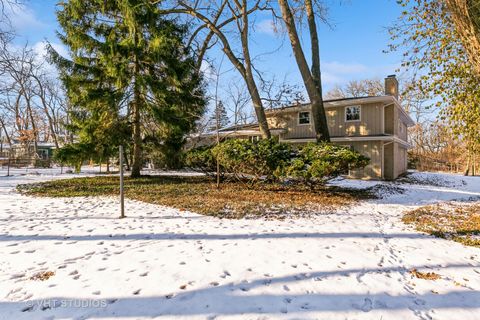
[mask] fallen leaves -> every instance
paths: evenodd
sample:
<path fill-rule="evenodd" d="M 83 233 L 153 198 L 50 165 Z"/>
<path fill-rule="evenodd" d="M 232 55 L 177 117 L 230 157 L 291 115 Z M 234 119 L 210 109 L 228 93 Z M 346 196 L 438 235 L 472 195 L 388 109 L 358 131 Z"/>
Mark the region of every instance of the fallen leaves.
<path fill-rule="evenodd" d="M 421 279 L 428 280 L 432 280 L 434 281 L 440 279 L 441 277 L 440 275 L 434 272 L 421 272 L 414 268 L 408 272 L 413 275 L 415 277 Z"/>
<path fill-rule="evenodd" d="M 51 277 L 55 275 L 55 272 L 51 271 L 42 271 L 35 274 L 31 277 L 30 276 L 30 280 L 39 281 L 45 281 L 49 279 Z"/>
<path fill-rule="evenodd" d="M 480 247 L 480 202 L 466 203 L 458 203 L 453 202 L 421 207 L 405 214 L 402 219 L 403 223 L 413 224 L 417 230 L 428 233 L 434 236 L 451 240 L 470 246 Z"/>
<path fill-rule="evenodd" d="M 132 199 L 176 208 L 183 212 L 187 210 L 201 214 L 228 218 L 261 217 L 275 219 L 330 212 L 337 208 L 354 204 L 359 200 L 372 198 L 373 194 L 369 191 L 346 189 L 335 187 L 319 187 L 314 190 L 300 186 L 293 186 L 270 184 L 259 184 L 250 187 L 241 182 L 223 182 L 219 190 L 213 181 L 205 177 L 153 176 L 147 176 L 137 179 L 125 178 L 125 197 Z M 103 177 L 95 177 L 58 180 L 26 185 L 19 185 L 18 190 L 28 195 L 59 197 L 94 196 L 118 195 L 118 177 Z"/>

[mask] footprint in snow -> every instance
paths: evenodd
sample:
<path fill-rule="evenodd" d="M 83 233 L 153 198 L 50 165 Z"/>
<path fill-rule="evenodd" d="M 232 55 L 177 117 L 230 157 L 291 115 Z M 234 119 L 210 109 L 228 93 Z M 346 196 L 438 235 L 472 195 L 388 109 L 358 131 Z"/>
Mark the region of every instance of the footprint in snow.
<path fill-rule="evenodd" d="M 373 306 L 371 299 L 365 297 L 364 302 L 362 305 L 354 304 L 353 305 L 354 308 L 359 309 L 365 312 L 368 312 L 372 310 Z"/>
<path fill-rule="evenodd" d="M 97 290 L 99 291 L 95 291 L 91 293 L 94 295 L 100 295 L 101 293 L 101 291 Z"/>

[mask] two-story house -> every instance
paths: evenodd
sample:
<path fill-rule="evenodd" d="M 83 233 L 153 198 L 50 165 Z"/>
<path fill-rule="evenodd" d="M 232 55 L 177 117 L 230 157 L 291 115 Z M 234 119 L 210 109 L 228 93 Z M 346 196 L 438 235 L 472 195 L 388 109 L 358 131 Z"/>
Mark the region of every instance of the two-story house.
<path fill-rule="evenodd" d="M 395 76 L 388 76 L 385 80 L 385 95 L 329 100 L 324 101 L 325 108 L 329 130 L 332 142 L 343 145 L 347 145 L 370 158 L 370 164 L 365 168 L 350 172 L 350 176 L 356 178 L 393 180 L 407 170 L 408 127 L 415 124 L 398 102 L 398 82 Z M 310 104 L 300 104 L 266 111 L 267 118 L 272 135 L 278 136 L 279 141 L 295 144 L 303 144 L 315 141 Z M 230 137 L 255 139 L 259 137 L 259 130 L 256 124 L 247 125 L 220 129 L 220 135 L 225 138 Z"/>

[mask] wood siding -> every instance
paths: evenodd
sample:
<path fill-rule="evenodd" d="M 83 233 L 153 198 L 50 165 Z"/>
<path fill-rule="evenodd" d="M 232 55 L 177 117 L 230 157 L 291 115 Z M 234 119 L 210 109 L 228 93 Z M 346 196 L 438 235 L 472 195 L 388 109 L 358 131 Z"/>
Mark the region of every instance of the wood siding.
<path fill-rule="evenodd" d="M 374 179 L 382 179 L 382 160 L 383 156 L 382 149 L 382 141 L 369 141 L 361 142 L 357 141 L 355 142 L 339 142 L 335 144 L 344 145 L 349 145 L 355 150 L 364 155 L 370 158 L 370 164 L 363 169 L 353 170 L 350 172 L 349 176 L 353 178 Z"/>
<path fill-rule="evenodd" d="M 385 133 L 388 134 L 394 134 L 394 118 L 395 120 L 394 113 L 394 109 L 395 109 L 393 104 L 390 105 L 385 107 L 384 113 L 385 125 Z"/>
<path fill-rule="evenodd" d="M 353 104 L 349 106 L 360 106 L 360 121 L 345 121 L 345 114 L 346 106 L 331 106 L 326 108 L 327 121 L 331 137 L 355 137 L 392 135 L 406 142 L 408 138 L 407 120 L 398 106 L 392 103 L 386 106 L 382 103 L 373 103 Z M 407 148 L 396 142 L 392 139 L 388 142 L 380 140 L 364 141 L 335 142 L 342 145 L 349 145 L 362 154 L 368 156 L 372 162 L 364 169 L 352 171 L 350 176 L 355 178 L 382 179 L 392 180 L 396 178 L 407 170 Z M 303 106 L 295 111 L 285 110 L 268 115 L 268 121 L 271 128 L 284 128 L 287 132 L 280 134 L 280 139 L 295 143 L 295 139 L 311 139 L 315 138 L 313 123 L 302 125 L 298 123 L 298 116 L 299 112 L 311 111 L 309 106 Z"/>
<path fill-rule="evenodd" d="M 394 144 L 392 143 L 386 143 L 383 148 L 384 158 L 384 171 L 383 178 L 387 180 L 391 180 L 395 179 L 395 158 L 394 153 L 395 155 Z"/>
<path fill-rule="evenodd" d="M 396 178 L 407 171 L 407 149 L 399 144 L 395 143 L 396 152 L 395 153 L 395 177 L 393 178 Z"/>
<path fill-rule="evenodd" d="M 360 121 L 355 121 L 345 122 L 345 107 L 332 107 L 326 108 L 327 121 L 331 138 L 332 137 L 357 136 L 379 135 L 383 134 L 383 127 L 382 123 L 383 111 L 383 106 L 380 104 L 365 104 L 361 106 L 361 111 Z M 313 127 L 313 123 L 306 125 L 302 125 L 298 124 L 298 112 L 286 112 L 281 115 L 270 115 L 269 124 L 275 124 L 275 127 L 282 127 L 287 129 L 287 132 L 280 137 L 283 139 L 315 138 Z M 306 112 L 310 108 L 305 108 Z"/>

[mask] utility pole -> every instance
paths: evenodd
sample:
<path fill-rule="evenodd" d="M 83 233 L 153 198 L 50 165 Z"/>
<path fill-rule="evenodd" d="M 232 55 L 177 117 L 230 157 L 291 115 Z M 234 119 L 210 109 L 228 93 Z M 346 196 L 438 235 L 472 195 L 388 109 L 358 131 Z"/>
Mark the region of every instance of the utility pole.
<path fill-rule="evenodd" d="M 119 146 L 119 161 L 120 181 L 120 218 L 125 218 L 124 207 L 124 181 L 123 162 L 123 146 Z"/>

